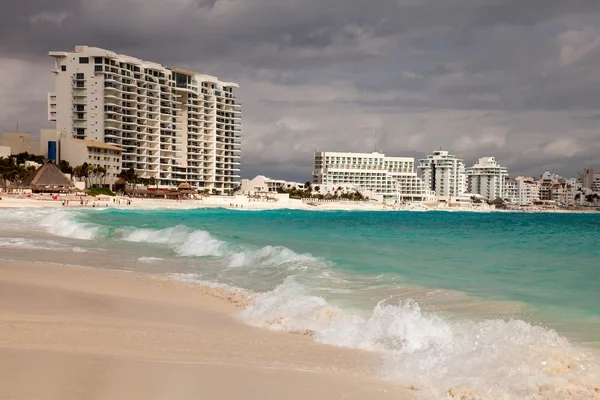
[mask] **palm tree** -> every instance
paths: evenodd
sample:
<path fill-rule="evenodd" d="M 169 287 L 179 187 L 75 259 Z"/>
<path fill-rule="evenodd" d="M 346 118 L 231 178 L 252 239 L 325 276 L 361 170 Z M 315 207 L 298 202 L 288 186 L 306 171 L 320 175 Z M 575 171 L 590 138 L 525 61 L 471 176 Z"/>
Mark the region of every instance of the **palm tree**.
<path fill-rule="evenodd" d="M 94 168 L 94 176 L 96 179 L 96 184 L 98 184 L 98 179 L 99 177 L 103 185 L 104 182 L 104 178 L 106 177 L 107 169 L 101 166 L 97 166 L 99 167 Z"/>
<path fill-rule="evenodd" d="M 81 178 L 82 176 L 82 166 L 76 166 L 72 168 L 72 178 L 77 177 L 77 178 Z"/>

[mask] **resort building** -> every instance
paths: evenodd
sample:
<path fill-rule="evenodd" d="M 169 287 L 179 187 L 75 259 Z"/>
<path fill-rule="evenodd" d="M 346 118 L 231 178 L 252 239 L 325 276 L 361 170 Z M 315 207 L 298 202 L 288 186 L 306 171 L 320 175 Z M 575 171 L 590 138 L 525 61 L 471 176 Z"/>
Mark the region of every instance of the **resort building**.
<path fill-rule="evenodd" d="M 208 189 L 220 194 L 226 193 L 238 186 L 240 176 L 241 140 L 241 105 L 235 101 L 234 89 L 239 85 L 229 82 L 223 82 L 215 77 L 180 68 L 172 68 L 95 47 L 77 46 L 74 52 L 53 51 L 48 54 L 54 58 L 55 92 L 48 94 L 48 119 L 56 122 L 56 129 L 68 137 L 113 145 L 122 149 L 122 169 L 133 168 L 141 178 L 155 178 L 159 187 L 175 187 L 184 182 L 198 189 Z"/>
<path fill-rule="evenodd" d="M 304 190 L 304 184 L 292 181 L 278 180 L 272 179 L 262 175 L 259 175 L 252 179 L 241 179 L 240 192 L 246 195 L 252 195 L 258 193 L 276 193 L 283 189 L 284 190 L 288 190 L 294 188 Z"/>
<path fill-rule="evenodd" d="M 580 175 L 580 181 L 582 188 L 586 188 L 591 190 L 594 192 L 600 192 L 600 172 L 597 172 L 592 169 L 585 169 L 583 174 Z"/>
<path fill-rule="evenodd" d="M 116 182 L 121 171 L 122 161 L 122 149 L 114 145 L 96 141 L 77 139 L 69 137 L 55 130 L 47 129 L 42 129 L 40 135 L 40 154 L 44 155 L 47 159 L 57 164 L 62 160 L 66 161 L 73 167 L 81 165 L 85 163 L 94 167 L 103 167 L 106 171 L 98 184 L 110 187 Z"/>
<path fill-rule="evenodd" d="M 565 178 L 552 173 L 546 170 L 538 182 L 539 190 L 539 196 L 540 200 L 548 201 L 553 200 L 557 200 L 558 197 L 556 189 L 561 184 L 566 184 L 566 180 Z"/>
<path fill-rule="evenodd" d="M 28 153 L 37 155 L 39 150 L 40 143 L 36 141 L 31 141 L 31 133 L 19 132 L 3 132 L 2 137 L 0 137 L 0 146 L 4 147 L 8 147 L 10 150 L 10 155 L 14 155 L 27 152 Z"/>
<path fill-rule="evenodd" d="M 465 168 L 463 160 L 458 158 L 447 151 L 440 150 L 434 151 L 432 155 L 428 155 L 426 159 L 421 159 L 418 168 L 421 172 L 421 176 L 427 188 L 435 193 L 438 199 L 447 200 L 453 197 L 458 197 L 465 193 Z"/>
<path fill-rule="evenodd" d="M 508 176 L 507 168 L 499 165 L 496 161 L 494 157 L 482 157 L 471 167 L 466 169 L 467 189 L 468 193 L 481 195 L 484 199 L 491 200 L 498 198 L 504 199 L 504 186 L 505 180 Z"/>
<path fill-rule="evenodd" d="M 369 153 L 319 152 L 314 153 L 313 186 L 319 185 L 333 188 L 346 186 L 353 187 L 360 191 L 367 190 L 389 201 L 408 202 L 426 202 L 434 200 L 434 195 L 417 175 L 414 169 L 414 158 L 404 157 L 387 157 L 379 152 Z"/>
<path fill-rule="evenodd" d="M 503 199 L 513 204 L 525 206 L 531 205 L 535 201 L 539 201 L 539 187 L 533 178 L 520 176 L 513 179 L 506 178 L 504 184 L 504 194 Z"/>

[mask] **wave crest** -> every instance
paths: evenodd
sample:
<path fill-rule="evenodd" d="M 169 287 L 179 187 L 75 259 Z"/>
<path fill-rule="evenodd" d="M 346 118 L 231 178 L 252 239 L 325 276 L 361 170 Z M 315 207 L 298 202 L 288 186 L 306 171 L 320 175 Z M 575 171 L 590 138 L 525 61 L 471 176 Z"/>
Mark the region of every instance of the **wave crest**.
<path fill-rule="evenodd" d="M 530 324 L 521 320 L 495 320 L 452 322 L 434 314 L 424 314 L 417 303 L 410 300 L 392 304 L 384 301 L 377 304 L 369 315 L 332 306 L 323 298 L 311 295 L 291 277 L 274 290 L 256 296 L 253 303 L 240 314 L 240 318 L 252 325 L 282 331 L 309 333 L 320 343 L 380 352 L 384 358 L 384 377 L 416 388 L 418 397 L 429 399 L 453 398 L 476 399 L 529 399 L 562 398 L 572 392 L 571 398 L 596 398 L 600 369 L 591 355 L 570 345 L 568 341 L 553 330 Z"/>

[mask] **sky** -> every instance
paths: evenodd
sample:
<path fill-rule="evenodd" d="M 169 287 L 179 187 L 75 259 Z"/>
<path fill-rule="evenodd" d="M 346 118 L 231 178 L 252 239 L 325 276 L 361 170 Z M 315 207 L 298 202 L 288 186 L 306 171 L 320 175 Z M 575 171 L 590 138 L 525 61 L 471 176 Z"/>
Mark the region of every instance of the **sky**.
<path fill-rule="evenodd" d="M 0 130 L 19 130 L 37 133 L 41 127 L 54 127 L 47 119 L 46 99 L 54 84 L 48 51 L 71 50 L 77 45 L 97 46 L 167 65 L 187 68 L 241 84 L 236 95 L 242 104 L 243 146 L 242 175 L 248 179 L 260 173 L 277 179 L 310 180 L 314 151 L 381 151 L 391 156 L 422 157 L 441 147 L 473 164 L 479 157 L 494 156 L 513 175 L 540 176 L 546 169 L 570 177 L 591 165 L 600 170 L 600 1 L 596 0 L 56 0 L 6 0 L 0 18 Z"/>

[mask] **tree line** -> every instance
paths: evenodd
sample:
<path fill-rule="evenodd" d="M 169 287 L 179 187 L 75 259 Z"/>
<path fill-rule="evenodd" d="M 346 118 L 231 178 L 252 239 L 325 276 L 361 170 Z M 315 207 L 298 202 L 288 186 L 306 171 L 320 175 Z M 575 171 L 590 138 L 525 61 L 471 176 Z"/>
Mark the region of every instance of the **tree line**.
<path fill-rule="evenodd" d="M 303 189 L 294 187 L 287 188 L 280 187 L 277 189 L 278 193 L 285 193 L 289 194 L 290 198 L 296 199 L 313 198 L 324 200 L 351 200 L 356 201 L 369 200 L 358 191 L 348 192 L 344 192 L 341 186 L 336 189 L 333 193 L 329 193 L 324 195 L 319 193 L 320 191 L 320 186 L 312 186 L 311 182 L 306 182 Z M 317 194 L 313 193 L 317 192 Z"/>
<path fill-rule="evenodd" d="M 31 154 L 26 152 L 11 156 L 0 158 L 0 178 L 4 190 L 7 190 L 8 184 L 15 185 L 22 183 L 28 176 L 36 170 L 35 166 L 24 167 L 25 161 L 32 161 L 40 164 L 44 162 L 44 157 Z"/>

